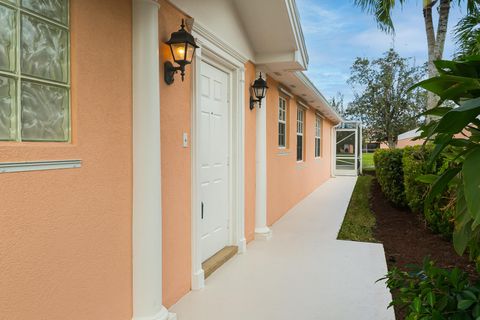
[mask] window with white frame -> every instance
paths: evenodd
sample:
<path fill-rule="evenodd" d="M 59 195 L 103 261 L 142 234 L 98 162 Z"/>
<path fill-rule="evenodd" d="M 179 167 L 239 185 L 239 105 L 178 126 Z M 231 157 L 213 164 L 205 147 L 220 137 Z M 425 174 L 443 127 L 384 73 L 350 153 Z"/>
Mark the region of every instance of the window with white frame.
<path fill-rule="evenodd" d="M 316 158 L 321 157 L 322 153 L 322 147 L 321 143 L 322 135 L 322 121 L 321 117 L 317 115 L 315 121 L 315 156 Z"/>
<path fill-rule="evenodd" d="M 279 148 L 286 148 L 287 144 L 287 100 L 281 97 L 279 99 L 278 128 L 278 144 Z"/>
<path fill-rule="evenodd" d="M 70 57 L 69 0 L 44 1 L 34 0 L 0 0 L 0 140 L 9 141 L 70 141 Z"/>
<path fill-rule="evenodd" d="M 305 115 L 305 111 L 303 108 L 297 107 L 297 155 L 296 157 L 297 161 L 303 161 L 304 149 L 303 151 L 304 141 L 304 129 Z"/>

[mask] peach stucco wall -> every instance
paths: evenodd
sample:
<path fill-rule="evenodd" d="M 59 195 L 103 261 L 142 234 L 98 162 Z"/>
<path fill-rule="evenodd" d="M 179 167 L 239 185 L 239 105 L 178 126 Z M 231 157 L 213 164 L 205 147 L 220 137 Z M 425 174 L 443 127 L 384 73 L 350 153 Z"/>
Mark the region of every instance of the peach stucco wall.
<path fill-rule="evenodd" d="M 288 210 L 313 191 L 317 187 L 330 178 L 331 172 L 331 129 L 332 125 L 328 120 L 323 120 L 322 141 L 322 158 L 315 159 L 314 149 L 315 125 L 315 111 L 312 107 L 306 112 L 304 153 L 305 161 L 300 163 L 296 162 L 296 127 L 297 107 L 296 98 L 283 97 L 287 99 L 288 109 L 287 132 L 288 136 L 286 149 L 278 149 L 278 103 L 280 93 L 278 89 L 279 84 L 269 77 L 268 83 L 269 89 L 267 97 L 267 219 L 268 225 L 272 225 L 285 214 Z"/>
<path fill-rule="evenodd" d="M 164 42 L 170 38 L 170 34 L 179 29 L 181 19 L 186 17 L 167 1 L 161 0 L 159 15 L 159 34 L 161 46 L 160 88 L 161 118 L 162 189 L 163 239 L 163 303 L 168 308 L 191 289 L 191 155 L 190 140 L 192 92 L 191 88 L 192 74 L 192 66 L 187 66 L 185 81 L 182 82 L 179 73 L 175 77 L 174 85 L 167 85 L 163 80 L 163 62 L 172 60 L 169 48 Z M 182 137 L 184 132 L 189 136 L 188 148 L 184 148 L 182 144 Z"/>
<path fill-rule="evenodd" d="M 245 82 L 246 86 L 245 95 L 245 173 L 245 236 L 248 243 L 254 239 L 255 225 L 255 209 L 256 187 L 256 109 L 250 111 L 249 104 L 250 95 L 249 86 L 255 81 L 255 66 L 249 61 L 245 66 Z"/>
<path fill-rule="evenodd" d="M 132 315 L 132 262 L 131 239 L 132 189 L 132 142 L 131 0 L 71 0 L 72 79 L 73 143 L 0 143 L 0 162 L 78 159 L 83 161 L 82 168 L 61 170 L 0 174 L 0 311 L 0 318 L 11 320 L 44 319 L 106 319 L 129 320 Z"/>

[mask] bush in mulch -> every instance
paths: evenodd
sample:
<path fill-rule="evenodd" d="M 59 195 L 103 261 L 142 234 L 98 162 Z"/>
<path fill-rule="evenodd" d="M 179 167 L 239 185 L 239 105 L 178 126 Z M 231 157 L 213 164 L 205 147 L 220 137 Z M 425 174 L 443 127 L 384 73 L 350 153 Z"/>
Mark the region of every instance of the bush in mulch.
<path fill-rule="evenodd" d="M 374 155 L 374 160 L 377 178 L 383 192 L 388 200 L 398 207 L 405 207 L 407 203 L 405 194 L 403 166 L 402 161 L 403 153 L 403 149 L 377 149 Z"/>
<path fill-rule="evenodd" d="M 406 200 L 409 208 L 416 213 L 423 213 L 423 217 L 432 231 L 439 233 L 449 238 L 452 236 L 453 228 L 453 217 L 455 210 L 455 190 L 450 188 L 439 196 L 430 205 L 426 206 L 424 201 L 429 189 L 429 185 L 419 181 L 418 177 L 428 174 L 441 174 L 448 165 L 448 161 L 443 156 L 430 165 L 429 160 L 433 149 L 432 145 L 408 147 L 403 149 L 402 163 L 404 176 L 404 185 Z"/>

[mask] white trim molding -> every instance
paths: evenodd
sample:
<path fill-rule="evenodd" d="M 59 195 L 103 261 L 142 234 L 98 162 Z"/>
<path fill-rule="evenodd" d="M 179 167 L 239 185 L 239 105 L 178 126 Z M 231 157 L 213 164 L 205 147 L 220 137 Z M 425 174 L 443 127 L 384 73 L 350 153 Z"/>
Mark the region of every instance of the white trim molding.
<path fill-rule="evenodd" d="M 301 107 L 306 110 L 309 110 L 310 108 L 307 104 L 300 100 L 296 100 L 297 104 Z"/>
<path fill-rule="evenodd" d="M 201 99 L 200 91 L 201 63 L 206 62 L 229 74 L 230 109 L 229 114 L 230 119 L 229 134 L 229 158 L 231 162 L 229 168 L 229 228 L 230 232 L 229 239 L 230 244 L 238 247 L 238 252 L 243 254 L 246 250 L 246 242 L 244 230 L 245 209 L 244 205 L 245 199 L 244 152 L 245 120 L 245 67 L 246 58 L 195 22 L 193 29 L 193 34 L 199 47 L 194 58 L 192 100 L 192 149 L 192 209 L 192 277 L 191 281 L 193 291 L 205 287 L 204 274 L 202 267 L 200 237 L 200 211 L 198 189 L 198 137 L 198 123 Z"/>
<path fill-rule="evenodd" d="M 133 56 L 133 194 L 132 241 L 133 288 L 132 292 L 133 320 L 165 320 L 176 319 L 175 315 L 170 313 L 163 305 L 162 292 L 163 288 L 162 273 L 162 213 L 161 190 L 160 101 L 159 50 L 158 29 L 158 16 L 159 5 L 156 1 L 148 0 L 132 0 L 133 12 L 132 52 Z"/>
<path fill-rule="evenodd" d="M 299 12 L 295 0 L 285 0 L 293 32 L 294 32 L 297 47 L 297 51 L 295 53 L 296 60 L 301 64 L 304 70 L 308 69 L 309 58 L 307 49 L 301 25 Z"/>
<path fill-rule="evenodd" d="M 212 32 L 197 22 L 194 22 L 192 29 L 192 31 L 196 37 L 201 38 L 203 43 L 203 47 L 206 48 L 214 49 L 218 50 L 219 49 L 223 51 L 229 55 L 235 60 L 239 63 L 243 65 L 250 60 L 246 56 L 235 49 L 229 44 L 218 37 Z M 225 57 L 225 55 L 222 56 Z"/>
<path fill-rule="evenodd" d="M 260 108 L 256 108 L 256 190 L 255 213 L 255 239 L 260 240 L 269 240 L 272 236 L 272 231 L 267 225 L 267 134 L 266 130 L 267 122 L 267 99 L 264 99 L 264 102 Z M 264 79 L 267 80 L 267 74 L 263 71 Z M 261 70 L 257 70 L 257 77 L 258 77 Z"/>
<path fill-rule="evenodd" d="M 321 119 L 325 119 L 324 115 L 319 111 L 316 111 L 315 114 L 317 116 L 321 118 Z"/>
<path fill-rule="evenodd" d="M 281 86 L 279 86 L 278 89 L 281 93 L 289 97 L 289 98 L 293 98 L 294 96 L 294 95 L 283 87 Z M 266 74 L 265 75 L 266 77 Z"/>
<path fill-rule="evenodd" d="M 337 124 L 343 121 L 342 117 L 338 113 L 328 102 L 324 96 L 306 75 L 302 72 L 295 72 L 294 74 L 297 78 L 302 84 L 304 86 L 313 92 L 316 98 L 320 100 L 323 107 L 322 112 L 325 112 L 324 116 L 325 116 L 331 121 Z M 316 109 L 320 108 L 317 105 Z"/>
<path fill-rule="evenodd" d="M 0 163 L 0 173 L 8 173 L 21 172 L 38 171 L 51 170 L 68 169 L 81 168 L 82 164 L 82 160 L 50 160 L 46 161 L 40 161 L 18 162 L 6 162 Z"/>

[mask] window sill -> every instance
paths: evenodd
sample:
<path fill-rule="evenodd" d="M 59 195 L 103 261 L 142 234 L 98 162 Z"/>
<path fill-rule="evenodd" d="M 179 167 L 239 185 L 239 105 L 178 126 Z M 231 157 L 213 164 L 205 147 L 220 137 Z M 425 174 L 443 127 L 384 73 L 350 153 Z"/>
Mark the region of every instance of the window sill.
<path fill-rule="evenodd" d="M 307 165 L 305 161 L 297 161 L 296 166 L 297 170 L 302 170 L 308 167 L 307 166 Z"/>
<path fill-rule="evenodd" d="M 33 142 L 21 141 L 23 142 L 15 141 L 0 141 L 0 147 L 5 147 L 20 148 L 25 147 L 48 148 L 69 148 L 76 147 L 76 144 L 66 141 L 67 142 L 55 141 L 39 141 Z"/>
<path fill-rule="evenodd" d="M 280 149 L 276 154 L 279 156 L 286 156 L 290 155 L 291 152 L 285 149 Z"/>
<path fill-rule="evenodd" d="M 40 171 L 51 170 L 68 169 L 81 168 L 82 164 L 82 160 L 53 160 L 49 161 L 41 161 L 19 162 L 0 162 L 0 174 L 3 173 L 25 172 L 32 171 Z"/>

